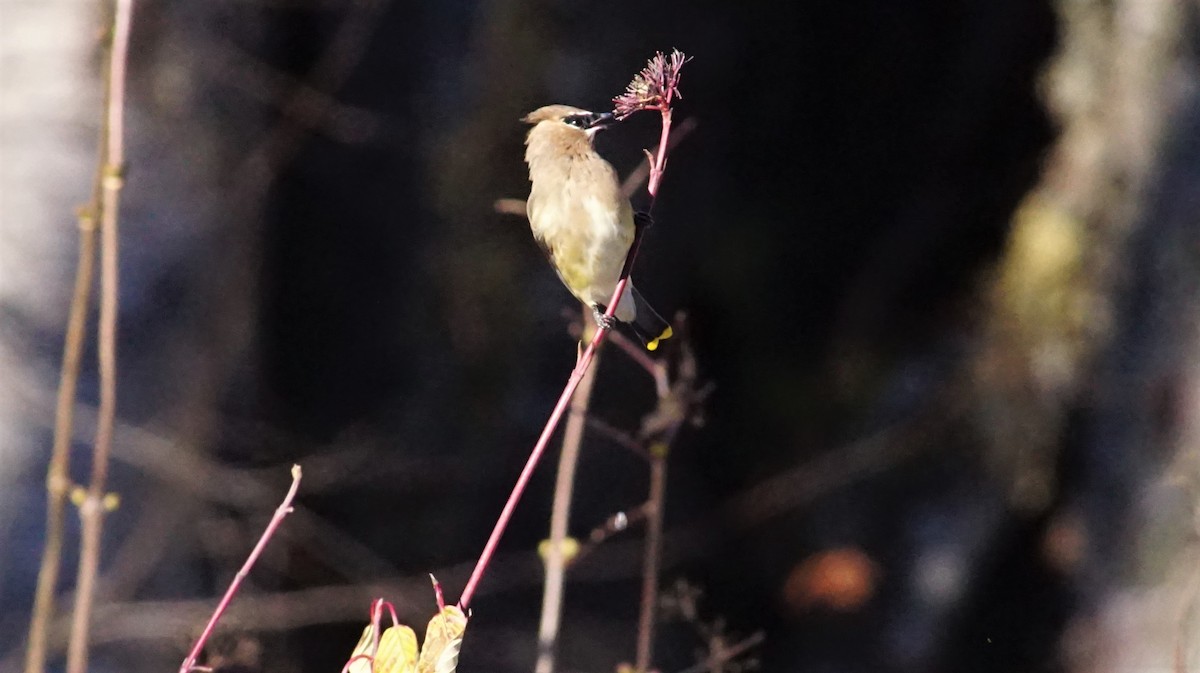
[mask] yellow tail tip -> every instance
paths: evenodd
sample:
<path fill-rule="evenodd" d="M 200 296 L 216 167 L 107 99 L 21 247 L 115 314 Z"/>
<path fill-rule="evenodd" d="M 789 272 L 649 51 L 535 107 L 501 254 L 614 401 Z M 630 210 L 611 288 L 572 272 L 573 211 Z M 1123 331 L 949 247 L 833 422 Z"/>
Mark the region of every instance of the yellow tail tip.
<path fill-rule="evenodd" d="M 673 335 L 673 329 L 669 326 L 664 329 L 664 331 L 657 337 L 647 342 L 646 347 L 648 351 L 655 351 L 658 347 L 659 341 L 671 338 Z"/>

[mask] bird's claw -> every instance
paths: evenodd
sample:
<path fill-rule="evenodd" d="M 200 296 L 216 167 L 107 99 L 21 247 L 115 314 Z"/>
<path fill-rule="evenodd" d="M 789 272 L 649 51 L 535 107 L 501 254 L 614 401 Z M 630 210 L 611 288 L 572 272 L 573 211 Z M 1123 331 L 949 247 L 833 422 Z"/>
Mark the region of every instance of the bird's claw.
<path fill-rule="evenodd" d="M 597 326 L 603 329 L 608 330 L 614 329 L 618 321 L 615 317 L 608 315 L 597 307 L 593 307 L 593 316 Z"/>
<path fill-rule="evenodd" d="M 648 211 L 636 211 L 633 217 L 635 226 L 639 228 L 648 228 L 654 225 L 654 221 L 651 215 Z"/>

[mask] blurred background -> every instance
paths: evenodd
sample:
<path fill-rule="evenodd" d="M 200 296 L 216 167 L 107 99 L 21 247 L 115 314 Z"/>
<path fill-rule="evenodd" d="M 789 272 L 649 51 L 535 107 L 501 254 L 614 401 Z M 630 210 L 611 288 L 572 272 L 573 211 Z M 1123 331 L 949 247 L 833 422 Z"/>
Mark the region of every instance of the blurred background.
<path fill-rule="evenodd" d="M 663 315 L 687 316 L 658 354 L 674 373 L 694 360 L 698 388 L 712 387 L 670 447 L 660 581 L 666 595 L 653 664 L 660 671 L 1185 671 L 1197 665 L 1200 549 L 1196 539 L 1200 139 L 1198 5 L 1190 0 L 1094 0 L 613 3 L 513 0 L 410 3 L 387 0 L 140 0 L 135 5 L 127 131 L 129 172 L 122 204 L 118 422 L 111 485 L 122 505 L 108 517 L 93 630 L 92 670 L 159 671 L 176 667 L 286 489 L 292 462 L 306 470 L 297 508 L 257 566 L 209 653 L 229 671 L 335 671 L 346 661 L 377 595 L 395 602 L 403 620 L 420 627 L 435 609 L 426 574 L 434 571 L 454 600 L 575 360 L 578 310 L 536 248 L 523 218 L 495 210 L 495 200 L 528 195 L 521 115 L 548 102 L 603 110 L 655 51 L 677 47 L 695 58 L 684 68 L 675 122 L 695 125 L 674 150 L 634 277 Z M 3 0 L 0 20 L 0 670 L 20 670 L 45 526 L 45 477 L 78 236 L 74 209 L 88 199 L 95 170 L 107 6 L 91 2 Z M 557 449 L 541 465 L 473 605 L 460 671 L 532 671 L 543 574 L 535 547 L 547 534 Z M 634 522 L 569 570 L 557 670 L 599 673 L 633 661 L 641 581 L 642 528 Z M 586 433 L 570 533 L 579 537 L 647 498 L 648 467 L 605 433 Z M 654 382 L 617 348 L 602 357 L 589 416 L 633 435 L 656 405 Z M 599 136 L 599 149 L 625 176 L 658 139 L 658 118 L 646 112 Z M 71 475 L 86 482 L 98 395 L 94 341 L 89 341 L 76 413 Z M 51 668 L 62 668 L 79 527 L 70 515 Z M 742 642 L 747 652 L 725 661 L 719 647 Z"/>

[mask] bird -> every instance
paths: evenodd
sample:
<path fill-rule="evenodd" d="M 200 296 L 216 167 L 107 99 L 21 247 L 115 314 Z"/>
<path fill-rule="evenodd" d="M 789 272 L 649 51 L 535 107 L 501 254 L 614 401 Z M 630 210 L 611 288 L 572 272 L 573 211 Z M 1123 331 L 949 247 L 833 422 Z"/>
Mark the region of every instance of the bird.
<path fill-rule="evenodd" d="M 604 314 L 614 293 L 638 227 L 649 223 L 649 215 L 634 212 L 629 199 L 622 194 L 615 168 L 594 150 L 595 135 L 616 119 L 610 112 L 598 113 L 566 105 L 541 106 L 521 119 L 532 126 L 526 137 L 525 161 L 528 165 L 531 187 L 526 209 L 533 236 L 567 289 L 579 300 L 592 308 L 598 324 L 612 328 Z M 656 350 L 660 342 L 673 336 L 671 328 L 629 281 L 618 303 L 614 318 L 630 326 L 648 350 Z"/>

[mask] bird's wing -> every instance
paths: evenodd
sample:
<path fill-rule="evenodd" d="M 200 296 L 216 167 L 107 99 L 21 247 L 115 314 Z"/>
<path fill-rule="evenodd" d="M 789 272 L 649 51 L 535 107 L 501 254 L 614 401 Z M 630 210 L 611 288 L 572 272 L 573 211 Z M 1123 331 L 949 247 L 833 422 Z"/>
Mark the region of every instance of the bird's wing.
<path fill-rule="evenodd" d="M 530 222 L 537 222 L 539 217 L 541 208 L 544 204 L 544 200 L 534 191 L 529 196 L 526 203 L 527 207 L 527 216 Z M 552 246 L 545 236 L 546 232 L 535 229 L 532 230 L 535 241 L 552 265 L 554 265 L 554 252 Z"/>
<path fill-rule="evenodd" d="M 560 268 L 555 256 L 555 248 L 548 235 L 551 232 L 534 229 L 533 234 L 534 240 L 558 276 L 561 282 L 574 292 Z M 545 201 L 535 192 L 531 193 L 527 200 L 527 216 L 531 222 L 535 222 L 539 216 L 541 208 L 545 205 Z"/>

